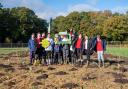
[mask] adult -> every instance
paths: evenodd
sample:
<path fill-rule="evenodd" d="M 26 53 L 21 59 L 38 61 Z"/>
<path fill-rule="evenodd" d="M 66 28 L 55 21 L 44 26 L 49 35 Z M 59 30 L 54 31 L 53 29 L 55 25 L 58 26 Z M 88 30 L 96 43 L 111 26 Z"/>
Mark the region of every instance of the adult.
<path fill-rule="evenodd" d="M 36 51 L 37 57 L 36 59 L 38 59 L 41 65 L 42 60 L 42 56 L 41 43 L 40 45 L 41 39 L 41 34 L 39 33 L 37 33 L 37 38 L 36 39 L 37 47 L 36 45 L 37 49 Z"/>
<path fill-rule="evenodd" d="M 46 52 L 44 47 L 42 45 L 41 48 L 41 53 L 43 60 L 44 65 L 47 65 L 46 56 Z M 41 37 L 41 41 L 45 39 L 46 38 L 46 34 L 44 33 L 42 33 Z"/>
<path fill-rule="evenodd" d="M 49 41 L 49 46 L 46 48 L 45 48 L 47 60 L 49 65 L 50 64 L 53 62 L 52 58 L 52 54 L 54 42 L 52 38 L 51 37 L 50 33 L 49 32 L 46 39 Z"/>
<path fill-rule="evenodd" d="M 105 39 L 101 39 L 100 35 L 97 35 L 97 36 L 94 41 L 94 46 L 93 46 L 95 51 L 97 52 L 98 62 L 100 68 L 101 65 L 101 61 L 104 68 L 104 58 L 103 54 L 106 49 L 106 40 Z"/>
<path fill-rule="evenodd" d="M 82 43 L 82 49 L 83 55 L 86 55 L 87 63 L 87 67 L 89 64 L 90 60 L 90 56 L 93 52 L 92 47 L 93 47 L 92 42 L 92 40 L 88 38 L 88 36 L 86 34 Z M 84 57 L 83 58 L 84 60 Z"/>
<path fill-rule="evenodd" d="M 82 58 L 82 34 L 79 34 L 79 35 L 75 42 L 75 49 L 77 60 L 81 60 Z"/>
<path fill-rule="evenodd" d="M 35 53 L 36 49 L 35 40 L 35 36 L 33 32 L 31 36 L 31 37 L 28 42 L 29 51 L 30 53 L 29 52 L 30 58 L 30 64 L 34 64 L 33 63 L 35 59 Z"/>

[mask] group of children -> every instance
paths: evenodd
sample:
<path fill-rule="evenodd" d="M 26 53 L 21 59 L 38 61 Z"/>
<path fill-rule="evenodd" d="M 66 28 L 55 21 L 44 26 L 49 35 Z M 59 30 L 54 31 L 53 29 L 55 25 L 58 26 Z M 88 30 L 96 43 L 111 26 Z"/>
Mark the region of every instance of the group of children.
<path fill-rule="evenodd" d="M 42 64 L 47 65 L 56 64 L 71 63 L 75 63 L 80 60 L 81 61 L 86 61 L 88 67 L 90 60 L 90 56 L 94 53 L 92 52 L 97 52 L 98 61 L 99 65 L 100 68 L 101 64 L 101 61 L 104 68 L 104 59 L 103 54 L 106 49 L 106 41 L 105 39 L 101 39 L 100 35 L 95 36 L 97 37 L 89 38 L 86 34 L 83 38 L 81 33 L 77 35 L 72 31 L 69 32 L 69 33 L 71 36 L 71 44 L 57 44 L 58 41 L 61 41 L 66 40 L 66 36 L 63 37 L 58 35 L 59 34 L 55 34 L 55 38 L 53 40 L 51 37 L 49 32 L 46 37 L 45 33 L 42 33 L 42 35 L 39 33 L 37 33 L 37 37 L 36 38 L 34 34 L 31 35 L 31 37 L 28 42 L 28 46 L 30 51 L 30 64 L 33 64 L 35 60 L 39 60 L 39 63 Z M 48 47 L 44 48 L 41 44 L 42 40 L 45 40 L 43 39 L 47 39 L 49 43 Z"/>

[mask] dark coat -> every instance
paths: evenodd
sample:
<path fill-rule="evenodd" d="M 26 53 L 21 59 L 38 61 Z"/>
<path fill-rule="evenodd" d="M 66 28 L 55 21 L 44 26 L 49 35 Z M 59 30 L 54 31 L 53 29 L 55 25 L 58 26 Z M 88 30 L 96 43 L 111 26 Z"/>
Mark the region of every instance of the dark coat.
<path fill-rule="evenodd" d="M 92 39 L 94 40 L 92 41 L 93 43 L 93 49 L 96 53 L 97 51 L 97 38 L 96 37 Z M 106 51 L 106 47 L 107 43 L 106 40 L 101 38 L 102 42 L 103 51 Z"/>
<path fill-rule="evenodd" d="M 88 43 L 87 50 L 93 49 L 91 48 L 93 47 L 92 40 L 90 39 L 88 39 Z M 85 48 L 85 40 L 83 40 L 82 43 L 82 50 L 86 49 Z"/>
<path fill-rule="evenodd" d="M 93 54 L 93 46 L 92 39 L 88 39 L 88 41 L 87 52 L 88 50 L 90 54 Z M 82 43 L 82 52 L 84 52 L 85 46 L 85 40 L 83 40 Z"/>
<path fill-rule="evenodd" d="M 79 38 L 75 38 L 72 43 L 73 48 L 75 48 L 76 43 L 78 39 Z M 81 44 L 81 51 L 82 49 L 82 43 Z M 83 42 L 83 38 L 82 41 L 81 42 Z"/>

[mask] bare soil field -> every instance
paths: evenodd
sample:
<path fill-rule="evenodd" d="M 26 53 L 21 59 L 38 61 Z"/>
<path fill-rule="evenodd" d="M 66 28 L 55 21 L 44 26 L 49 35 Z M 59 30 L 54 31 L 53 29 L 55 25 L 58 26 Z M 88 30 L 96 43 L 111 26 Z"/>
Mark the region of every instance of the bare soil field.
<path fill-rule="evenodd" d="M 114 56 L 109 54 L 105 54 L 105 58 L 107 59 L 105 63 L 105 68 L 98 68 L 96 59 L 96 55 L 93 55 L 93 59 L 94 58 L 87 69 L 86 65 L 81 65 L 80 67 L 79 63 L 75 65 L 71 64 L 67 64 L 61 65 L 60 64 L 56 65 L 42 66 L 44 65 L 32 66 L 28 65 L 29 61 L 29 57 L 27 53 L 24 52 L 24 54 L 20 55 L 16 53 L 12 53 L 7 55 L 2 55 L 1 53 L 0 60 L 0 89 L 128 89 L 128 58 Z"/>

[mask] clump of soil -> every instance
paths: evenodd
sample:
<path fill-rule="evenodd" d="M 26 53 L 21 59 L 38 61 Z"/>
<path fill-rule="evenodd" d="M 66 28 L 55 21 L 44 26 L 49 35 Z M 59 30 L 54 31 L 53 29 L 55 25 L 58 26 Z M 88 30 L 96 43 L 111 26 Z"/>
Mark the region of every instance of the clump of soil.
<path fill-rule="evenodd" d="M 0 68 L 12 68 L 14 66 L 4 64 L 0 64 Z"/>
<path fill-rule="evenodd" d="M 35 86 L 42 85 L 42 83 L 40 82 L 36 82 L 38 81 L 34 82 L 30 85 Z"/>
<path fill-rule="evenodd" d="M 14 66 L 4 64 L 0 64 L 0 68 L 6 69 L 5 70 L 5 72 L 11 72 L 9 71 L 14 72 L 15 70 L 16 69 L 12 67 Z"/>
<path fill-rule="evenodd" d="M 3 83 L 2 79 L 1 81 L 0 79 L 0 84 Z"/>
<path fill-rule="evenodd" d="M 113 76 L 113 77 L 117 78 L 121 78 L 126 77 L 126 76 L 120 73 L 108 72 L 106 73 L 108 74 L 112 74 Z"/>
<path fill-rule="evenodd" d="M 83 77 L 82 80 L 85 81 L 93 80 L 97 78 L 98 77 L 92 76 L 85 76 L 87 77 Z"/>
<path fill-rule="evenodd" d="M 75 67 L 80 68 L 84 66 L 84 61 L 82 60 L 83 61 L 80 60 L 76 62 Z"/>
<path fill-rule="evenodd" d="M 15 68 L 9 68 L 5 69 L 5 72 L 14 72 L 15 70 Z"/>
<path fill-rule="evenodd" d="M 49 67 L 48 66 L 47 70 L 55 70 L 57 68 Z"/>
<path fill-rule="evenodd" d="M 27 78 L 29 76 L 25 75 L 22 75 L 21 78 Z"/>
<path fill-rule="evenodd" d="M 46 73 L 46 71 L 44 71 L 41 69 L 34 72 L 35 73 Z"/>
<path fill-rule="evenodd" d="M 118 62 L 119 61 L 113 60 L 109 60 L 110 65 L 117 64 Z"/>
<path fill-rule="evenodd" d="M 48 78 L 48 75 L 46 74 L 41 74 L 43 75 L 39 76 L 36 78 L 37 80 L 46 79 Z"/>
<path fill-rule="evenodd" d="M 5 85 L 9 86 L 13 86 L 17 83 L 15 82 L 17 81 L 14 80 L 4 83 Z"/>
<path fill-rule="evenodd" d="M 4 60 L 8 60 L 10 57 L 11 56 L 8 56 L 4 57 Z"/>
<path fill-rule="evenodd" d="M 51 89 L 52 88 L 56 89 L 54 88 L 55 86 L 51 84 L 52 85 L 47 85 L 46 87 Z"/>
<path fill-rule="evenodd" d="M 69 74 L 63 71 L 60 71 L 53 74 L 58 75 L 66 75 Z"/>
<path fill-rule="evenodd" d="M 116 78 L 114 82 L 122 84 L 128 84 L 128 79 L 121 79 L 123 78 L 119 79 L 119 77 L 117 80 Z"/>
<path fill-rule="evenodd" d="M 89 63 L 88 68 L 97 68 L 98 67 L 98 63 L 97 65 L 96 62 L 92 64 L 90 64 Z"/>
<path fill-rule="evenodd" d="M 1 77 L 5 75 L 4 73 L 0 73 L 0 77 Z"/>
<path fill-rule="evenodd" d="M 75 71 L 79 69 L 76 68 L 73 68 L 69 69 L 69 71 Z"/>
<path fill-rule="evenodd" d="M 20 65 L 19 68 L 21 70 L 29 70 L 29 67 L 26 65 Z"/>
<path fill-rule="evenodd" d="M 14 65 L 12 66 L 18 65 L 18 63 L 10 63 L 10 65 Z"/>
<path fill-rule="evenodd" d="M 122 67 L 121 67 L 118 69 L 122 72 L 127 72 L 128 70 L 128 68 Z"/>
<path fill-rule="evenodd" d="M 63 88 L 70 89 L 79 87 L 79 85 L 74 83 L 68 83 L 64 84 L 60 87 Z"/>

